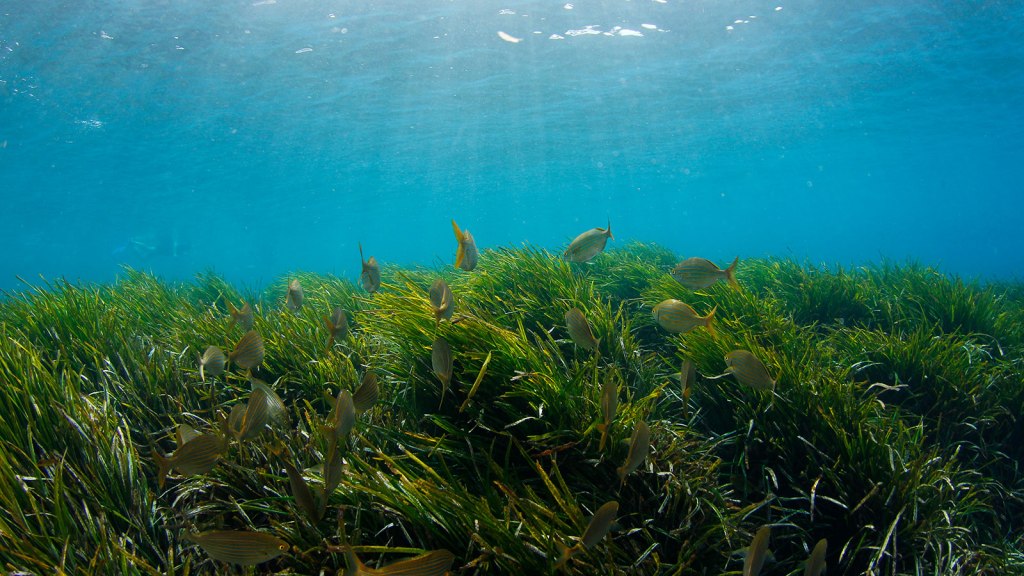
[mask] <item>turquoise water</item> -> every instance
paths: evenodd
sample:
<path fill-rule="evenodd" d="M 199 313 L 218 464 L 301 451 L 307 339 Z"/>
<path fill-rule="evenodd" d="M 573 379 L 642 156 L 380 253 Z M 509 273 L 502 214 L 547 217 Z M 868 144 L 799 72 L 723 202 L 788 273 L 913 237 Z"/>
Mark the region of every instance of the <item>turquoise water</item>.
<path fill-rule="evenodd" d="M 438 263 L 454 259 L 451 218 L 473 233 L 480 248 L 529 243 L 559 250 L 580 231 L 611 222 L 617 245 L 632 239 L 662 243 L 683 256 L 705 256 L 725 264 L 734 257 L 780 256 L 842 264 L 912 259 L 967 277 L 1020 278 L 1024 263 L 1019 219 L 1024 205 L 1024 45 L 1018 37 L 1024 2 L 741 2 L 660 0 L 547 2 L 125 1 L 28 2 L 0 1 L 0 289 L 19 286 L 16 276 L 112 281 L 124 263 L 178 279 L 211 268 L 233 281 L 256 286 L 293 269 L 359 275 L 358 241 L 383 263 Z"/>

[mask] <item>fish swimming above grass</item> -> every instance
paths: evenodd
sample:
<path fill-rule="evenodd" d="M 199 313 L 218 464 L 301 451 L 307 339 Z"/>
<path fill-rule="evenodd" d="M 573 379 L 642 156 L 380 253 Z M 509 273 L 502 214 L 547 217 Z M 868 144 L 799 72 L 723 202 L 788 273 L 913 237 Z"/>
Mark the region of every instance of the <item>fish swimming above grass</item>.
<path fill-rule="evenodd" d="M 451 350 L 449 343 L 442 337 L 438 337 L 433 342 L 431 351 L 432 369 L 442 383 L 441 402 L 443 402 L 444 396 L 452 378 L 453 366 L 453 362 Z"/>
<path fill-rule="evenodd" d="M 344 309 L 337 307 L 333 311 L 330 317 L 324 316 L 323 319 L 327 330 L 329 334 L 327 348 L 329 351 L 335 342 L 344 339 L 347 335 L 349 330 L 347 315 Z"/>
<path fill-rule="evenodd" d="M 208 346 L 200 359 L 200 374 L 201 380 L 205 381 L 207 373 L 214 379 L 224 373 L 227 359 L 222 350 L 216 346 Z"/>
<path fill-rule="evenodd" d="M 671 273 L 672 277 L 683 286 L 691 290 L 699 290 L 707 288 L 720 281 L 726 281 L 735 288 L 740 289 L 735 277 L 735 271 L 738 264 L 738 256 L 727 269 L 723 270 L 707 259 L 694 257 L 686 259 L 675 266 Z"/>
<path fill-rule="evenodd" d="M 696 376 L 696 371 L 693 362 L 688 359 L 682 363 L 680 374 L 680 379 L 682 387 L 683 416 L 684 420 L 687 416 L 688 402 L 691 395 Z"/>
<path fill-rule="evenodd" d="M 197 544 L 213 559 L 226 563 L 247 566 L 259 564 L 280 556 L 289 549 L 289 545 L 283 540 L 272 535 L 260 532 L 225 530 L 212 530 L 200 533 L 187 534 L 184 538 Z"/>
<path fill-rule="evenodd" d="M 240 338 L 234 349 L 228 356 L 228 360 L 234 363 L 244 370 L 250 370 L 262 363 L 264 357 L 265 351 L 263 339 L 257 332 L 250 330 Z"/>
<path fill-rule="evenodd" d="M 353 406 L 357 415 L 361 414 L 367 411 L 377 402 L 379 395 L 379 389 L 377 375 L 373 372 L 367 371 L 362 378 L 361 385 L 352 396 Z"/>
<path fill-rule="evenodd" d="M 739 383 L 757 389 L 773 389 L 776 382 L 771 377 L 765 365 L 755 356 L 747 350 L 734 350 L 725 355 L 726 373 L 734 376 Z"/>
<path fill-rule="evenodd" d="M 597 429 L 601 432 L 601 437 L 599 447 L 599 451 L 603 452 L 605 447 L 609 429 L 616 416 L 618 404 L 618 387 L 616 382 L 611 379 L 607 379 L 602 386 L 601 402 L 602 418 L 602 422 L 597 425 Z"/>
<path fill-rule="evenodd" d="M 614 239 L 610 227 L 610 219 L 606 229 L 596 228 L 583 232 L 574 239 L 563 253 L 563 257 L 570 262 L 581 263 L 588 262 L 604 250 L 608 239 Z"/>
<path fill-rule="evenodd" d="M 827 540 L 823 538 L 818 541 L 810 554 L 805 566 L 804 576 L 820 576 L 825 571 L 826 567 Z"/>
<path fill-rule="evenodd" d="M 347 390 L 342 389 L 338 394 L 332 410 L 329 415 L 326 428 L 331 437 L 335 442 L 348 436 L 353 428 L 356 418 L 356 410 L 352 394 Z"/>
<path fill-rule="evenodd" d="M 289 283 L 286 294 L 286 306 L 294 312 L 296 312 L 301 309 L 304 301 L 304 293 L 300 281 L 297 279 L 292 279 Z"/>
<path fill-rule="evenodd" d="M 453 219 L 452 224 L 454 233 L 458 243 L 455 263 L 455 267 L 460 268 L 466 271 L 472 271 L 477 265 L 479 258 L 479 254 L 472 234 L 467 230 L 461 230 Z"/>
<path fill-rule="evenodd" d="M 686 333 L 700 326 L 705 327 L 713 338 L 717 337 L 714 327 L 714 317 L 717 307 L 712 309 L 706 316 L 699 316 L 692 307 L 676 299 L 667 299 L 656 305 L 653 310 L 653 317 L 662 328 L 672 333 Z"/>
<path fill-rule="evenodd" d="M 567 329 L 571 339 L 578 346 L 587 350 L 593 351 L 599 346 L 599 340 L 596 339 L 586 318 L 580 310 L 574 307 L 567 311 L 565 317 Z"/>
<path fill-rule="evenodd" d="M 381 280 L 380 268 L 374 256 L 371 256 L 368 261 L 364 258 L 361 244 L 359 244 L 360 255 L 362 264 L 362 270 L 360 279 L 362 287 L 369 293 L 374 293 L 380 288 Z"/>
<path fill-rule="evenodd" d="M 171 456 L 163 456 L 153 449 L 152 456 L 158 468 L 158 485 L 163 489 L 168 471 L 175 470 L 186 476 L 208 473 L 216 464 L 228 447 L 227 441 L 222 430 L 207 432 L 192 439 L 179 446 Z M 178 438 L 184 440 L 184 433 Z"/>
<path fill-rule="evenodd" d="M 410 558 L 397 561 L 379 568 L 371 568 L 366 566 L 356 555 L 350 546 L 345 546 L 345 555 L 348 568 L 343 572 L 343 576 L 444 576 L 448 571 L 456 558 L 450 551 L 442 549 L 432 551 Z"/>
<path fill-rule="evenodd" d="M 228 309 L 233 322 L 237 324 L 244 330 L 248 331 L 252 329 L 254 322 L 254 313 L 252 308 L 248 302 L 245 302 L 241 310 L 235 308 L 232 302 L 228 301 Z"/>
<path fill-rule="evenodd" d="M 558 543 L 561 552 L 559 560 L 555 564 L 556 569 L 562 567 L 575 554 L 592 548 L 608 534 L 615 521 L 619 506 L 618 501 L 609 501 L 604 504 L 595 512 L 578 543 L 571 547 Z"/>
<path fill-rule="evenodd" d="M 742 576 L 759 576 L 765 562 L 769 554 L 768 550 L 768 546 L 770 535 L 770 526 L 763 526 L 758 530 L 746 552 Z"/>
<path fill-rule="evenodd" d="M 435 325 L 439 323 L 442 318 L 450 320 L 454 312 L 454 298 L 451 290 L 446 281 L 442 278 L 438 278 L 432 284 L 429 291 L 429 298 L 431 306 L 435 319 Z"/>
<path fill-rule="evenodd" d="M 625 462 L 617 471 L 620 481 L 624 483 L 627 476 L 638 468 L 643 462 L 647 456 L 650 446 L 650 430 L 646 422 L 642 421 L 636 425 L 631 438 L 629 451 Z"/>

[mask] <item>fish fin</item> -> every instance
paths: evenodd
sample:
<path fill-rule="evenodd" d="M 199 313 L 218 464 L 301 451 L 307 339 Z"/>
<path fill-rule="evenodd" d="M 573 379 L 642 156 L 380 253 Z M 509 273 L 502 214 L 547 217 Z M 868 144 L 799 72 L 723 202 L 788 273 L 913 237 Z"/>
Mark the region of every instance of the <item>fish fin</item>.
<path fill-rule="evenodd" d="M 461 264 L 465 256 L 465 249 L 463 241 L 463 234 L 454 220 L 452 220 L 452 225 L 454 233 L 458 242 L 455 265 L 455 267 L 460 267 Z"/>
<path fill-rule="evenodd" d="M 564 567 L 575 551 L 577 547 L 569 547 L 560 542 L 555 542 L 559 550 L 559 558 L 553 567 L 557 570 Z"/>
<path fill-rule="evenodd" d="M 612 234 L 610 226 L 610 217 L 607 224 L 606 233 L 609 238 L 614 240 L 614 236 Z"/>
<path fill-rule="evenodd" d="M 152 450 L 152 457 L 158 468 L 158 486 L 162 489 L 165 483 L 167 475 L 170 469 L 170 459 L 163 456 L 154 448 Z"/>
<path fill-rule="evenodd" d="M 717 309 L 716 305 L 709 314 L 705 318 L 705 326 L 710 335 L 711 335 L 712 339 L 717 340 L 717 333 L 714 327 L 714 323 L 715 313 Z"/>
<path fill-rule="evenodd" d="M 603 452 L 606 444 L 607 439 L 608 425 L 604 424 L 598 424 L 597 427 L 601 433 L 601 437 L 599 445 L 599 452 Z"/>
<path fill-rule="evenodd" d="M 738 290 L 741 288 L 735 277 L 735 273 L 738 262 L 738 255 L 729 267 L 725 271 L 726 278 L 728 283 L 734 288 Z"/>

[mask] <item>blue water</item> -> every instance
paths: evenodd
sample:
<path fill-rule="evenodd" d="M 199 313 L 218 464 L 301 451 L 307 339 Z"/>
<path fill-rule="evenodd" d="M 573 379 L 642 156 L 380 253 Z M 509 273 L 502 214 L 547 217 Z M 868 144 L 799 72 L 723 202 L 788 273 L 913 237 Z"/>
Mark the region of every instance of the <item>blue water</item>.
<path fill-rule="evenodd" d="M 725 263 L 733 257 L 788 256 L 829 265 L 912 259 L 961 276 L 1020 279 L 1024 266 L 1020 221 L 1024 206 L 1024 42 L 1019 41 L 1024 2 L 611 1 L 387 1 L 78 0 L 66 2 L 1 0 L 0 22 L 0 290 L 20 286 L 16 276 L 112 281 L 124 262 L 178 280 L 211 268 L 233 281 L 255 286 L 294 269 L 358 276 L 358 241 L 383 263 L 450 263 L 456 251 L 450 219 L 473 232 L 481 249 L 526 243 L 559 250 L 578 233 L 611 220 L 616 246 L 632 239 L 662 243 L 683 256 L 703 256 Z"/>

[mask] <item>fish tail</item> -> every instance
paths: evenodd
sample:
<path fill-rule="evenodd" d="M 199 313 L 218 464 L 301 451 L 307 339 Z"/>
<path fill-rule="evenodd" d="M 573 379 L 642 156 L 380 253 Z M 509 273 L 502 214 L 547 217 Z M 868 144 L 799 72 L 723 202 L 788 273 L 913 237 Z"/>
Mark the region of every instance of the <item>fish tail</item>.
<path fill-rule="evenodd" d="M 607 224 L 606 233 L 609 238 L 614 240 L 610 226 L 610 217 Z"/>
<path fill-rule="evenodd" d="M 455 267 L 460 267 L 461 264 L 465 256 L 465 250 L 463 242 L 463 234 L 454 220 L 452 220 L 452 225 L 458 244 L 456 256 Z"/>
<path fill-rule="evenodd" d="M 575 547 L 569 547 L 564 544 L 560 542 L 555 542 L 560 552 L 560 555 L 558 560 L 555 564 L 554 568 L 557 569 L 564 567 L 567 562 L 573 554 Z"/>
<path fill-rule="evenodd" d="M 155 448 L 151 449 L 152 457 L 158 468 L 158 486 L 162 489 L 165 483 L 166 477 L 170 469 L 170 459 L 162 456 Z"/>
<path fill-rule="evenodd" d="M 738 262 L 738 257 L 736 257 L 732 263 L 725 271 L 726 278 L 728 283 L 734 288 L 738 290 L 741 288 L 735 277 L 735 273 Z"/>
<path fill-rule="evenodd" d="M 709 314 L 705 318 L 705 326 L 707 330 L 713 339 L 717 340 L 717 333 L 714 327 L 714 316 L 717 309 L 716 305 Z"/>

